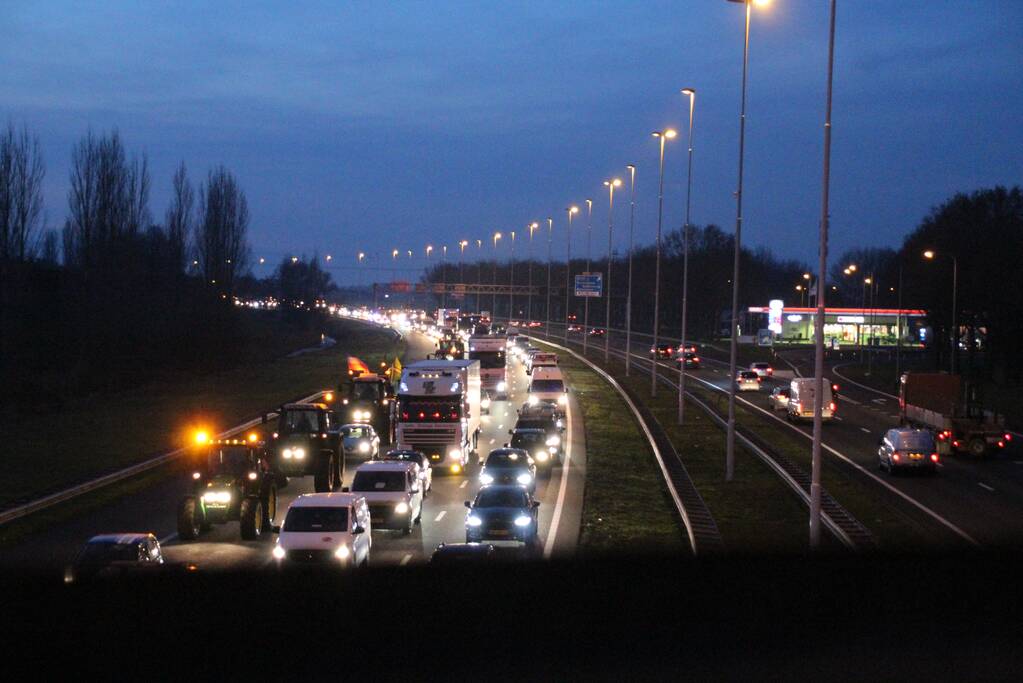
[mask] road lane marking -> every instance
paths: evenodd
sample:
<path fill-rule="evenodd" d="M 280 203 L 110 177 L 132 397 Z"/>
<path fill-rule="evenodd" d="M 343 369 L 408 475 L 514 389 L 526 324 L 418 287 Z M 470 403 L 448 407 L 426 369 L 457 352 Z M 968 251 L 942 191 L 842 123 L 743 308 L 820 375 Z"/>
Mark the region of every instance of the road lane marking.
<path fill-rule="evenodd" d="M 468 483 L 468 480 L 463 480 L 459 487 L 461 489 L 466 487 Z"/>
<path fill-rule="evenodd" d="M 490 444 L 494 444 L 495 443 L 495 439 L 491 438 L 489 442 Z"/>
<path fill-rule="evenodd" d="M 994 492 L 996 490 L 995 489 L 988 485 L 982 482 L 978 482 L 978 485 L 986 490 L 990 492 Z"/>
<path fill-rule="evenodd" d="M 834 414 L 832 419 L 839 421 L 841 421 L 844 419 Z"/>
<path fill-rule="evenodd" d="M 446 510 L 442 510 L 435 518 L 434 520 L 435 522 L 439 522 L 445 517 L 447 512 Z"/>
<path fill-rule="evenodd" d="M 871 430 L 868 429 L 864 427 L 860 427 L 860 430 L 864 432 L 865 433 L 871 433 Z"/>
<path fill-rule="evenodd" d="M 871 399 L 873 403 L 877 404 L 882 405 L 886 404 L 886 399 L 882 398 L 874 398 L 876 399 Z"/>
<path fill-rule="evenodd" d="M 571 402 L 567 407 L 567 437 L 568 443 L 565 451 L 565 455 L 560 474 L 560 480 L 558 496 L 556 502 L 554 512 L 552 516 L 544 549 L 544 558 L 549 560 L 552 554 L 566 494 L 571 460 L 573 424 Z"/>
<path fill-rule="evenodd" d="M 408 564 L 412 558 L 412 553 L 408 553 L 403 556 L 403 557 L 400 562 L 400 566 L 404 566 Z"/>
<path fill-rule="evenodd" d="M 861 402 L 855 400 L 848 397 L 844 395 L 838 395 L 838 399 L 844 401 L 857 405 L 861 405 Z"/>

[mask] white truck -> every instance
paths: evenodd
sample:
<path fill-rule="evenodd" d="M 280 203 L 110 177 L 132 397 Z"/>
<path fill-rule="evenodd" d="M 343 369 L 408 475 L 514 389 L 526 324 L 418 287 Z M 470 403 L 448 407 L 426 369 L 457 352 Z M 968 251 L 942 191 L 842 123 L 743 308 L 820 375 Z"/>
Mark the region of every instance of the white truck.
<path fill-rule="evenodd" d="M 786 416 L 789 421 L 804 420 L 813 420 L 814 414 L 814 401 L 816 385 L 816 378 L 797 378 L 790 381 L 790 394 L 787 404 L 787 411 Z M 832 391 L 831 381 L 824 380 L 823 385 L 824 391 L 822 409 L 822 420 L 827 423 L 833 419 L 836 408 Z"/>
<path fill-rule="evenodd" d="M 468 359 L 479 360 L 482 386 L 494 400 L 507 400 L 506 363 L 506 343 L 503 337 L 495 335 L 474 335 L 469 338 L 468 345 Z"/>
<path fill-rule="evenodd" d="M 404 367 L 399 384 L 395 413 L 395 439 L 403 447 L 425 453 L 433 466 L 454 473 L 464 472 L 472 454 L 477 452 L 481 421 L 481 385 L 480 364 L 479 360 L 423 360 Z"/>

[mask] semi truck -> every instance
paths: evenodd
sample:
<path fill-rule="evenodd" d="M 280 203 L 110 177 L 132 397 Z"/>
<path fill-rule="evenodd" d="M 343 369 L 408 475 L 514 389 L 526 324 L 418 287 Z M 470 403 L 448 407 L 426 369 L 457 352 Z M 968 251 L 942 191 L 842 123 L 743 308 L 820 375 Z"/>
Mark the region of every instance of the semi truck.
<path fill-rule="evenodd" d="M 395 419 L 395 442 L 402 447 L 423 452 L 438 470 L 456 474 L 465 471 L 471 456 L 477 453 L 481 421 L 481 387 L 480 364 L 477 360 L 425 360 L 412 363 L 403 369 L 398 389 Z"/>
<path fill-rule="evenodd" d="M 479 360 L 482 386 L 495 400 L 507 400 L 506 363 L 506 343 L 504 337 L 491 335 L 470 336 L 468 344 L 469 359 Z"/>
<path fill-rule="evenodd" d="M 940 455 L 963 452 L 979 458 L 1003 448 L 1012 437 L 1004 428 L 1004 417 L 983 409 L 973 391 L 964 392 L 960 376 L 941 373 L 905 373 L 900 377 L 899 392 L 900 419 L 903 425 L 928 428 L 934 431 Z"/>

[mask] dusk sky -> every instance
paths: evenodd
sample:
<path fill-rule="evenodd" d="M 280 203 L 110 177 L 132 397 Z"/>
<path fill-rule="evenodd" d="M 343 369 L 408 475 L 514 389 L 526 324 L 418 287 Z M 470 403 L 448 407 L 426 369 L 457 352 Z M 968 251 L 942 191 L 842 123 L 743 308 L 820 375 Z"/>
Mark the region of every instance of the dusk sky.
<path fill-rule="evenodd" d="M 427 242 L 455 257 L 457 240 L 486 238 L 495 231 L 521 230 L 516 255 L 524 255 L 523 226 L 553 215 L 555 254 L 564 257 L 565 206 L 593 197 L 593 255 L 606 252 L 607 194 L 600 182 L 637 164 L 636 240 L 652 243 L 656 227 L 657 143 L 649 132 L 671 125 L 684 132 L 688 108 L 680 88 L 697 88 L 693 222 L 734 229 L 743 19 L 742 6 L 718 0 L 680 2 L 124 3 L 9 2 L 0 4 L 3 116 L 39 136 L 47 164 L 45 199 L 48 226 L 58 228 L 66 217 L 70 150 L 87 130 L 119 130 L 130 152 L 148 154 L 153 181 L 151 212 L 159 223 L 169 200 L 173 168 L 183 160 L 195 182 L 221 162 L 236 174 L 250 201 L 252 255 L 275 263 L 287 254 L 333 254 L 335 280 L 349 284 L 358 250 L 389 269 L 391 248 L 416 250 L 418 268 Z M 838 0 L 832 171 L 832 257 L 853 246 L 896 245 L 932 207 L 958 191 L 1019 183 L 1023 172 L 1023 1 L 953 1 Z M 747 127 L 744 243 L 808 262 L 815 260 L 820 202 L 828 4 L 825 0 L 774 0 L 767 8 L 753 8 Z M 668 144 L 665 190 L 665 230 L 680 227 L 684 200 L 685 137 Z M 628 241 L 628 192 L 616 194 L 615 245 L 622 251 Z M 581 254 L 586 234 L 573 230 L 573 254 Z M 388 272 L 363 274 L 362 282 L 387 279 Z"/>

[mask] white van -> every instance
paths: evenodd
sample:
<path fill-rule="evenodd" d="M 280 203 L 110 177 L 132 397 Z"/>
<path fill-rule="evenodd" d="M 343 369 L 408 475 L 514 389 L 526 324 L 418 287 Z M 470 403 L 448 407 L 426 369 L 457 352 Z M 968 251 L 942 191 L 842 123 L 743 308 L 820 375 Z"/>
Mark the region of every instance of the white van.
<path fill-rule="evenodd" d="M 816 383 L 815 378 L 799 378 L 791 380 L 790 393 L 787 405 L 786 418 L 791 421 L 800 420 L 812 420 L 814 415 L 814 402 Z M 830 382 L 824 381 L 823 386 L 824 392 L 822 410 L 822 419 L 829 422 L 834 416 L 836 408 Z"/>
<path fill-rule="evenodd" d="M 535 368 L 546 367 L 557 367 L 558 363 L 558 357 L 556 353 L 542 352 L 533 353 L 526 361 L 526 373 L 530 375 Z"/>
<path fill-rule="evenodd" d="M 351 487 L 353 493 L 364 497 L 368 503 L 374 527 L 388 529 L 400 530 L 404 536 L 411 533 L 415 524 L 421 521 L 423 501 L 423 492 L 420 482 L 419 465 L 414 462 L 404 461 L 371 461 L 361 465 L 356 469 Z"/>
<path fill-rule="evenodd" d="M 535 405 L 542 403 L 550 403 L 555 405 L 557 413 L 563 416 L 568 403 L 567 389 L 560 368 L 555 367 L 537 367 L 532 371 L 528 392 L 528 405 Z"/>
<path fill-rule="evenodd" d="M 279 565 L 334 564 L 344 567 L 368 565 L 372 542 L 370 511 L 364 496 L 350 493 L 329 492 L 299 495 L 289 506 L 282 526 L 273 528 L 278 537 L 272 555 Z"/>

